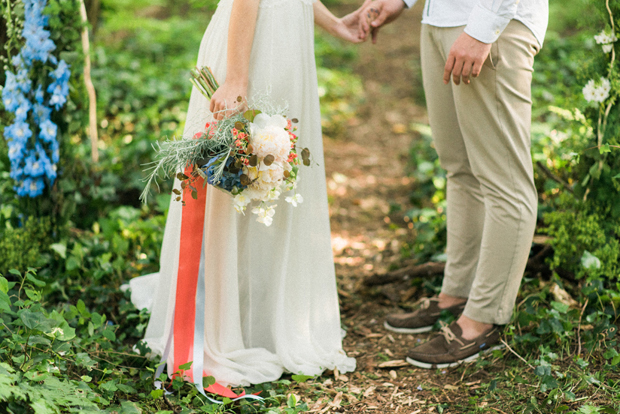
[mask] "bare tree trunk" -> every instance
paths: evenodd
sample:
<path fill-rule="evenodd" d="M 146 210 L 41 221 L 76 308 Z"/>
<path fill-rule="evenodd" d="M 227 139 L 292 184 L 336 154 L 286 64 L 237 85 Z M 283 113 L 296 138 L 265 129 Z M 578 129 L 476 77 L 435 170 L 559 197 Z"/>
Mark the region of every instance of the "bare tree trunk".
<path fill-rule="evenodd" d="M 88 27 L 85 26 L 82 32 L 82 44 L 85 57 L 84 74 L 84 78 L 89 98 L 89 134 L 91 142 L 91 154 L 93 162 L 98 162 L 99 155 L 98 150 L 97 110 L 96 92 L 91 79 L 91 65 L 89 53 L 90 47 L 88 33 Z M 81 6 L 80 12 L 82 20 L 86 25 L 88 20 L 84 0 L 80 0 Z"/>

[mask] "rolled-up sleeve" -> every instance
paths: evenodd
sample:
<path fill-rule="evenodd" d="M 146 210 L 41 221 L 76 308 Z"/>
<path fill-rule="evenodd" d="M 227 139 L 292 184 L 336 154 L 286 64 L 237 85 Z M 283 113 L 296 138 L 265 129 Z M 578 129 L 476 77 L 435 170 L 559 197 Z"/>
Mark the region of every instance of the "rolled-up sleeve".
<path fill-rule="evenodd" d="M 474 8 L 469 17 L 465 32 L 472 37 L 484 43 L 491 43 L 495 42 L 511 20 L 516 16 L 519 0 L 480 0 Z"/>
<path fill-rule="evenodd" d="M 409 8 L 413 7 L 417 0 L 403 0 L 403 1 L 408 9 Z"/>

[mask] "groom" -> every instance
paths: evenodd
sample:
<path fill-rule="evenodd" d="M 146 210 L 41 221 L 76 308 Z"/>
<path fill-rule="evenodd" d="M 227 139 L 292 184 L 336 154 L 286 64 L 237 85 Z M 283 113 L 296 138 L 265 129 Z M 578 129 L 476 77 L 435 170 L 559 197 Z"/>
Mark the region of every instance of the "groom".
<path fill-rule="evenodd" d="M 442 368 L 475 358 L 482 351 L 493 348 L 500 340 L 499 326 L 509 323 L 530 249 L 537 216 L 537 199 L 530 152 L 531 86 L 534 57 L 542 45 L 548 19 L 548 0 L 427 0 L 423 12 L 421 43 L 421 57 L 423 80 L 431 129 L 441 165 L 447 172 L 447 261 L 441 294 L 426 300 L 414 313 L 389 315 L 384 326 L 399 333 L 417 333 L 430 331 L 444 309 L 459 318 L 427 342 L 410 350 L 407 359 L 410 364 L 425 368 Z M 375 0 L 365 3 L 367 19 L 360 22 L 361 38 L 371 34 L 374 44 L 380 28 L 398 17 L 404 9 L 412 7 L 416 0 Z"/>

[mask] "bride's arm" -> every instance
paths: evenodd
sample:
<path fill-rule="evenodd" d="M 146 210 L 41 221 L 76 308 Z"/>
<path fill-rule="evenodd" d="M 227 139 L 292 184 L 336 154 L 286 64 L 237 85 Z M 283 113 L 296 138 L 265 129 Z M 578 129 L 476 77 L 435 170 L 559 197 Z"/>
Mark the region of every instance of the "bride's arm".
<path fill-rule="evenodd" d="M 314 11 L 314 15 L 315 23 L 334 36 L 354 43 L 358 43 L 363 41 L 362 37 L 359 32 L 357 25 L 362 13 L 363 7 L 352 13 L 342 18 L 338 18 L 332 14 L 322 2 L 317 0 L 313 3 Z M 371 0 L 367 0 L 364 5 L 370 1 Z"/>
<path fill-rule="evenodd" d="M 236 99 L 240 96 L 245 100 L 247 93 L 249 70 L 249 64 L 260 0 L 234 0 L 229 24 L 227 50 L 227 66 L 225 82 L 216 91 L 212 97 L 210 104 L 210 109 L 216 119 L 222 119 L 226 116 L 230 116 L 239 104 Z"/>

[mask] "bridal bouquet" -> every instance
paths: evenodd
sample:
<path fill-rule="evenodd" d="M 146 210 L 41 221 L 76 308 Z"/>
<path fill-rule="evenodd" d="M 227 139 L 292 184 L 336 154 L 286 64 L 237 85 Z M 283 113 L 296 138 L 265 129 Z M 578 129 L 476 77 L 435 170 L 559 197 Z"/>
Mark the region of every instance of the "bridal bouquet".
<path fill-rule="evenodd" d="M 258 216 L 257 221 L 269 226 L 273 220 L 276 203 L 283 191 L 293 191 L 285 200 L 295 206 L 303 201 L 302 195 L 295 193 L 300 163 L 310 166 L 310 151 L 306 148 L 301 150 L 301 162 L 297 152 L 296 119 L 287 119 L 268 105 L 257 103 L 243 113 L 237 113 L 220 121 L 208 122 L 203 130 L 190 137 L 166 141 L 157 147 L 156 160 L 151 165 L 146 187 L 141 197 L 145 203 L 151 183 L 161 176 L 165 178 L 175 175 L 181 182 L 181 190 L 190 192 L 193 198 L 197 198 L 196 181 L 201 178 L 207 183 L 230 194 L 236 211 L 243 214 L 249 205 L 253 204 L 252 212 Z M 192 82 L 208 100 L 219 86 L 209 68 L 196 69 L 192 71 Z M 183 202 L 181 191 L 174 189 L 175 199 Z"/>

